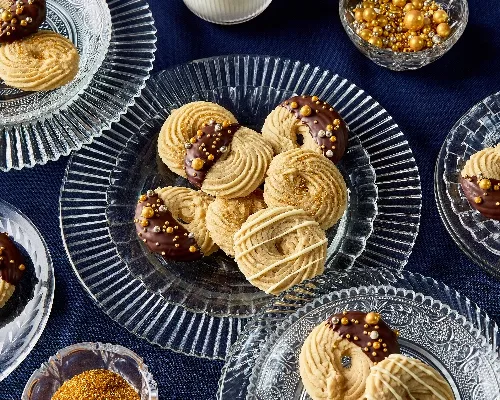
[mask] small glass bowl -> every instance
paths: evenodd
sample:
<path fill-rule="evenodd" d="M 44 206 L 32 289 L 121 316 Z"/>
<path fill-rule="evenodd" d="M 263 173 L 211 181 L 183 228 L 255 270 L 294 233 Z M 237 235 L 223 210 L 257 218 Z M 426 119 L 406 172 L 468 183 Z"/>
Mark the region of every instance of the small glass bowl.
<path fill-rule="evenodd" d="M 26 385 L 21 400 L 50 400 L 54 394 L 64 382 L 79 374 L 92 369 L 104 369 L 112 371 L 118 374 L 128 381 L 140 395 L 142 400 L 158 400 L 158 394 L 157 385 L 144 362 L 139 356 L 130 350 L 118 345 L 95 343 L 79 343 L 60 350 L 38 369 L 32 375 Z"/>
<path fill-rule="evenodd" d="M 439 44 L 430 49 L 410 53 L 396 52 L 389 49 L 384 49 L 376 47 L 360 37 L 356 32 L 353 25 L 354 20 L 354 16 L 351 10 L 362 1 L 358 0 L 340 0 L 339 5 L 339 11 L 342 24 L 350 39 L 362 53 L 374 62 L 379 65 L 395 71 L 413 70 L 420 68 L 437 60 L 450 50 L 462 35 L 464 31 L 468 21 L 469 12 L 467 0 L 438 0 L 438 4 L 440 4 L 450 17 L 450 25 L 452 32 L 450 36 Z"/>
<path fill-rule="evenodd" d="M 246 22 L 260 15 L 270 4 L 272 0 L 183 0 L 187 7 L 197 16 L 209 22 L 226 25 L 235 24 Z"/>

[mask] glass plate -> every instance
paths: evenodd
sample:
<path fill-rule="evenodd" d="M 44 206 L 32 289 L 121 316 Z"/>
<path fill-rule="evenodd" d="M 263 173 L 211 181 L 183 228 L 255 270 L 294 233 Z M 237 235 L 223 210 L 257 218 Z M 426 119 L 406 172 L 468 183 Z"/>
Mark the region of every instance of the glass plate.
<path fill-rule="evenodd" d="M 13 295 L 6 305 L 0 311 L 0 381 L 6 378 L 26 357 L 34 347 L 42 333 L 48 320 L 53 301 L 55 280 L 51 258 L 44 240 L 37 229 L 28 218 L 10 204 L 0 201 L 0 232 L 7 232 L 14 240 L 26 258 L 26 271 L 22 280 L 17 287 Z"/>
<path fill-rule="evenodd" d="M 465 163 L 474 153 L 487 147 L 491 147 L 500 142 L 500 93 L 496 93 L 477 104 L 460 119 L 449 133 L 440 151 L 435 168 L 435 192 L 438 209 L 444 224 L 453 239 L 464 252 L 488 272 L 500 279 L 500 221 L 487 219 L 471 207 L 464 194 L 459 183 L 460 173 Z"/>
<path fill-rule="evenodd" d="M 129 267 L 133 256 L 145 257 L 142 251 L 133 253 L 135 240 L 128 244 L 132 232 L 128 213 L 139 191 L 150 184 L 158 184 L 154 157 L 154 135 L 170 110 L 188 101 L 199 99 L 222 100 L 233 104 L 237 117 L 255 127 L 263 123 L 265 114 L 289 93 L 315 93 L 336 106 L 355 135 L 352 150 L 364 157 L 361 147 L 367 152 L 376 175 L 376 184 L 379 192 L 377 217 L 373 222 L 373 233 L 366 241 L 366 231 L 353 241 L 341 241 L 333 246 L 353 245 L 347 257 L 337 261 L 347 267 L 354 263 L 361 266 L 389 266 L 398 270 L 405 265 L 417 234 L 420 214 L 421 194 L 418 171 L 410 149 L 403 135 L 391 118 L 375 101 L 354 85 L 332 73 L 288 60 L 255 56 L 231 56 L 200 60 L 160 73 L 151 79 L 134 107 L 104 136 L 71 157 L 61 192 L 61 225 L 67 251 L 76 272 L 82 283 L 107 314 L 135 334 L 161 346 L 192 355 L 211 358 L 223 358 L 247 321 L 267 300 L 267 296 L 256 292 L 222 256 L 215 264 L 222 266 L 213 277 L 208 267 L 203 275 L 213 281 L 189 285 L 178 272 L 174 280 L 159 259 Z M 223 293 L 217 280 L 220 275 L 240 279 L 227 293 Z M 197 302 L 191 301 L 196 288 L 208 289 L 197 294 Z M 235 306 L 228 309 L 228 297 Z M 216 294 L 212 289 L 214 283 L 219 286 Z M 149 161 L 143 164 L 137 162 L 145 158 Z M 368 200 L 368 210 L 374 209 Z"/>
<path fill-rule="evenodd" d="M 497 325 L 473 303 L 445 285 L 432 279 L 404 271 L 400 272 L 360 270 L 352 270 L 348 272 L 331 272 L 306 284 L 298 285 L 276 299 L 266 310 L 249 322 L 228 355 L 219 384 L 218 398 L 223 399 L 245 398 L 250 399 L 308 399 L 301 383 L 297 359 L 302 343 L 313 328 L 332 314 L 347 309 L 380 311 L 391 326 L 401 331 L 400 342 L 403 353 L 421 359 L 441 371 L 451 385 L 457 399 L 496 399 L 500 394 L 500 363 L 498 359 L 497 347 L 499 336 Z M 357 288 L 348 288 L 353 284 L 361 286 Z M 371 282 L 375 285 L 366 287 Z"/>
<path fill-rule="evenodd" d="M 152 67 L 154 57 L 156 36 L 151 13 L 145 0 L 117 0 L 108 3 L 104 0 L 47 0 L 47 18 L 42 28 L 56 31 L 69 38 L 77 47 L 80 54 L 80 70 L 75 79 L 67 85 L 56 90 L 39 92 L 25 92 L 11 88 L 0 82 L 0 170 L 5 171 L 42 164 L 68 154 L 72 150 L 81 148 L 106 129 L 124 113 L 141 91 Z"/>

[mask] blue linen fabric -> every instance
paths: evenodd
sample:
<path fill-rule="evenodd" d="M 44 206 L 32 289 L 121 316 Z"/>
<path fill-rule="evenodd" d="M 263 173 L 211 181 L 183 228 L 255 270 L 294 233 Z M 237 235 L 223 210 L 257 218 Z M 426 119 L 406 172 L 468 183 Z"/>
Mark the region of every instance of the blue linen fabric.
<path fill-rule="evenodd" d="M 158 30 L 158 48 L 155 65 L 156 71 L 195 59 L 224 54 L 245 53 L 279 56 L 304 61 L 333 71 L 357 84 L 382 104 L 394 118 L 408 138 L 420 170 L 423 191 L 422 227 L 407 269 L 442 281 L 477 303 L 500 323 L 500 282 L 487 275 L 459 250 L 444 228 L 435 205 L 433 186 L 434 166 L 440 147 L 453 124 L 478 101 L 500 89 L 500 10 L 497 0 L 469 0 L 470 12 L 469 24 L 463 36 L 451 51 L 435 63 L 414 72 L 393 72 L 377 66 L 358 52 L 343 30 L 338 15 L 338 0 L 301 1 L 297 0 L 275 0 L 261 16 L 245 24 L 234 26 L 218 26 L 200 20 L 187 9 L 181 0 L 149 0 Z M 55 301 L 49 322 L 35 349 L 9 377 L 0 383 L 0 400 L 19 399 L 30 374 L 59 349 L 76 342 L 95 341 L 118 343 L 138 352 L 150 367 L 159 385 L 161 399 L 210 399 L 215 397 L 222 362 L 194 358 L 161 349 L 135 337 L 107 317 L 91 300 L 76 278 L 65 253 L 60 235 L 58 213 L 59 190 L 67 162 L 67 157 L 48 165 L 0 174 L 0 198 L 15 205 L 33 220 L 44 236 L 52 253 L 56 277 Z"/>

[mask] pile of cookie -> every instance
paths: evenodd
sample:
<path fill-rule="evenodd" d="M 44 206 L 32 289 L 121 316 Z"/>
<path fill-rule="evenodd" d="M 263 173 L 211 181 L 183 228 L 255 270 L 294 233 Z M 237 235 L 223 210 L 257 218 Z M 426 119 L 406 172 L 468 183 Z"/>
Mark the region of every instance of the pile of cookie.
<path fill-rule="evenodd" d="M 390 328 L 382 319 L 380 313 L 372 312 L 344 311 L 333 316 L 313 329 L 304 342 L 299 357 L 299 368 L 302 381 L 307 392 L 313 400 L 346 399 L 386 400 L 399 399 L 429 399 L 454 400 L 454 395 L 449 384 L 434 368 L 416 359 L 399 354 L 400 349 L 398 341 L 399 332 Z"/>
<path fill-rule="evenodd" d="M 72 81 L 78 73 L 79 67 L 79 53 L 71 41 L 56 32 L 39 30 L 46 17 L 46 0 L 0 0 L 0 77 L 6 85 L 25 91 L 44 91 L 58 88 Z"/>
<path fill-rule="evenodd" d="M 193 261 L 210 255 L 220 249 L 235 259 L 238 266 L 249 282 L 268 293 L 277 294 L 302 281 L 323 273 L 327 249 L 326 231 L 338 222 L 346 210 L 348 195 L 346 183 L 336 165 L 345 153 L 348 140 L 348 127 L 334 108 L 316 96 L 296 96 L 278 105 L 267 117 L 261 133 L 240 125 L 232 113 L 218 104 L 199 101 L 187 104 L 173 111 L 162 127 L 158 141 L 158 153 L 163 163 L 174 173 L 188 179 L 193 188 L 179 187 L 166 187 L 148 191 L 139 198 L 134 219 L 139 239 L 152 251 L 168 259 L 183 261 Z"/>
<path fill-rule="evenodd" d="M 25 272 L 26 267 L 24 258 L 12 239 L 11 239 L 7 233 L 0 233 L 0 308 L 3 308 L 13 295 L 17 286 L 20 282 Z"/>

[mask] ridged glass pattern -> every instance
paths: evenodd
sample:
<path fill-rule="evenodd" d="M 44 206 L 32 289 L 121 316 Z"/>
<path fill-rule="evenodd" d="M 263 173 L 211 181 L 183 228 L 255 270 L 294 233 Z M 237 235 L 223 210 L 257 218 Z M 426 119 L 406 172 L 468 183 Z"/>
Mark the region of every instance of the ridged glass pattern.
<path fill-rule="evenodd" d="M 276 299 L 259 315 L 249 322 L 228 355 L 219 384 L 218 399 L 246 398 L 251 399 L 308 399 L 298 374 L 298 355 L 302 344 L 310 331 L 329 316 L 347 309 L 381 312 L 386 321 L 401 332 L 400 341 L 403 354 L 421 359 L 439 370 L 450 384 L 457 399 L 496 399 L 500 394 L 500 365 L 497 350 L 499 336 L 497 324 L 469 300 L 447 286 L 432 279 L 404 271 L 394 272 L 379 270 L 352 270 L 348 272 L 330 272 L 305 284 L 298 285 Z"/>
<path fill-rule="evenodd" d="M 26 269 L 22 280 L 16 287 L 14 294 L 4 307 L 0 311 L 0 381 L 6 378 L 26 357 L 36 344 L 44 329 L 48 319 L 52 305 L 54 293 L 54 274 L 51 258 L 46 245 L 37 228 L 19 211 L 9 204 L 0 201 L 0 232 L 6 232 L 16 243 L 25 257 Z"/>
<path fill-rule="evenodd" d="M 500 142 L 500 93 L 496 93 L 477 104 L 458 121 L 447 136 L 438 157 L 435 172 L 435 192 L 438 209 L 444 224 L 453 239 L 464 252 L 488 272 L 500 278 L 500 221 L 485 218 L 471 206 L 464 194 L 460 184 L 460 174 L 467 160 L 475 153 L 487 147 L 493 147 Z"/>
<path fill-rule="evenodd" d="M 116 193 L 129 185 L 133 200 L 147 180 L 132 182 L 129 177 L 139 172 L 138 177 L 145 172 L 133 167 L 156 141 L 151 136 L 171 109 L 191 100 L 210 99 L 228 91 L 234 93 L 225 100 L 258 92 L 289 93 L 313 93 L 332 103 L 346 120 L 363 149 L 368 153 L 378 189 L 377 211 L 372 234 L 360 241 L 354 263 L 362 268 L 386 266 L 399 270 L 406 264 L 418 231 L 421 202 L 420 180 L 412 153 L 402 133 L 383 108 L 356 86 L 330 72 L 294 61 L 255 56 L 229 56 L 196 61 L 161 73 L 151 79 L 141 96 L 127 114 L 102 137 L 72 156 L 61 191 L 61 227 L 69 257 L 78 276 L 91 295 L 109 316 L 137 335 L 161 346 L 192 355 L 211 358 L 224 358 L 229 345 L 233 343 L 250 316 L 256 312 L 265 302 L 256 303 L 255 307 L 236 314 L 233 310 L 211 309 L 208 302 L 203 310 L 184 303 L 188 290 L 175 293 L 177 297 L 168 299 L 165 292 L 148 284 L 148 271 L 138 271 L 128 267 L 114 231 L 121 221 L 123 225 L 130 224 L 128 212 L 120 212 L 121 196 Z M 259 96 L 251 96 L 256 102 L 237 111 L 260 108 Z M 261 96 L 262 103 L 271 104 L 267 96 Z M 152 167 L 150 160 L 143 164 L 145 170 Z M 127 175 L 125 166 L 131 166 Z"/>
<path fill-rule="evenodd" d="M 149 76 L 154 58 L 156 36 L 153 18 L 145 0 L 48 0 L 47 5 L 47 19 L 43 27 L 58 32 L 72 40 L 80 54 L 80 70 L 75 79 L 67 85 L 56 90 L 40 92 L 24 92 L 9 87 L 0 82 L 0 172 L 42 164 L 60 157 L 91 142 L 94 137 L 98 136 L 123 114 L 139 94 Z"/>

